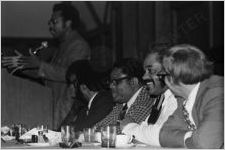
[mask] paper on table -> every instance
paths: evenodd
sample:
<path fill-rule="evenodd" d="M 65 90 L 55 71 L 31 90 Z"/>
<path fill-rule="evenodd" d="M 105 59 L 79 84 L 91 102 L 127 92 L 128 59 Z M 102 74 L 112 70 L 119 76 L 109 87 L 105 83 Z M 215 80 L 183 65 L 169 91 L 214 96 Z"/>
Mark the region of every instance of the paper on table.
<path fill-rule="evenodd" d="M 57 143 L 62 142 L 61 137 L 61 132 L 57 132 L 50 130 L 48 130 L 48 133 L 44 133 L 49 140 L 49 142 L 52 146 L 53 145 Z M 31 139 L 32 135 L 38 135 L 38 131 L 40 131 L 36 129 L 38 128 L 33 128 L 33 129 L 27 132 L 20 137 L 20 139 L 24 140 L 25 139 Z"/>
<path fill-rule="evenodd" d="M 4 126 L 2 127 L 1 128 L 1 133 L 6 134 L 10 131 L 10 128 L 8 126 Z"/>
<path fill-rule="evenodd" d="M 9 141 L 15 139 L 15 136 L 14 136 L 4 135 L 6 136 L 1 136 L 1 138 L 5 141 Z"/>
<path fill-rule="evenodd" d="M 1 128 L 1 138 L 5 141 L 9 141 L 15 139 L 15 136 L 6 135 L 10 132 L 12 132 L 12 128 L 11 130 L 8 126 L 4 126 L 2 127 Z"/>

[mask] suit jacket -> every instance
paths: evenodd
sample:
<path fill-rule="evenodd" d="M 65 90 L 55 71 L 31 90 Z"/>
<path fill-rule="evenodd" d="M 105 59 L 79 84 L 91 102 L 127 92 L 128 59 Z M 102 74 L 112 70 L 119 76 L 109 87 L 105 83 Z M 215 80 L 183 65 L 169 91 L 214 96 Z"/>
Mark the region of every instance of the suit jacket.
<path fill-rule="evenodd" d="M 50 63 L 48 63 L 42 62 L 42 63 L 39 69 L 39 75 L 45 79 L 49 79 L 54 81 L 50 81 L 46 80 L 46 85 L 52 89 L 53 101 L 53 127 L 54 129 L 58 128 L 62 121 L 66 116 L 70 110 L 73 103 L 73 99 L 72 99 L 70 94 L 68 94 L 68 87 L 65 81 L 65 75 L 68 68 L 74 61 L 84 59 L 89 59 L 90 57 L 90 48 L 88 44 L 76 31 L 72 31 L 65 39 L 64 41 L 60 43 L 59 48 L 54 54 L 52 58 Z"/>
<path fill-rule="evenodd" d="M 135 101 L 130 107 L 126 113 L 124 119 L 128 118 L 132 120 L 133 122 L 138 123 L 139 123 L 145 120 L 148 115 L 150 114 L 151 110 L 152 107 L 154 103 L 154 99 L 150 98 L 150 95 L 146 87 L 143 87 L 136 99 Z M 116 125 L 120 113 L 123 107 L 123 104 L 116 104 L 113 108 L 113 110 L 102 120 L 96 124 L 97 131 L 98 129 L 99 131 L 101 127 L 104 127 L 108 125 Z M 120 129 L 118 130 L 119 129 L 116 130 L 120 133 L 121 131 Z"/>
<path fill-rule="evenodd" d="M 183 101 L 178 100 L 178 107 L 174 114 L 170 116 L 163 126 L 160 132 L 160 136 L 159 138 L 161 146 L 166 147 L 176 147 L 199 148 L 219 148 L 223 145 L 224 139 L 224 86 L 222 77 L 212 76 L 208 79 L 207 79 L 200 83 L 200 85 L 192 111 L 192 116 L 198 130 L 193 131 L 192 136 L 184 141 L 185 133 L 189 131 L 187 128 L 187 124 L 185 123 L 181 106 Z"/>
<path fill-rule="evenodd" d="M 79 131 L 85 128 L 90 128 L 94 126 L 95 124 L 101 120 L 112 111 L 114 102 L 113 101 L 112 93 L 109 91 L 100 91 L 94 98 L 92 102 L 91 107 L 90 107 L 88 115 L 87 116 L 86 110 L 81 112 L 77 117 L 77 118 L 74 124 L 76 132 L 77 131 Z"/>

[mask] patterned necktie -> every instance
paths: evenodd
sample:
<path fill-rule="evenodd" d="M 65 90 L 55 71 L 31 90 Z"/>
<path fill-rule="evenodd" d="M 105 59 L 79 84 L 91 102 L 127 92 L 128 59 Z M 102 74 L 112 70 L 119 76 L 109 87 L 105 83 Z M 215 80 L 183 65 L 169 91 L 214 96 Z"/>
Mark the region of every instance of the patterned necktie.
<path fill-rule="evenodd" d="M 182 106 L 182 109 L 184 117 L 185 122 L 188 124 L 187 128 L 192 131 L 196 130 L 196 126 L 192 123 L 189 117 L 189 114 L 185 106 L 186 106 L 186 102 L 188 101 L 185 101 Z"/>
<path fill-rule="evenodd" d="M 156 100 L 155 104 L 153 105 L 152 110 L 148 119 L 148 124 L 155 124 L 155 123 L 158 119 L 159 118 L 162 106 L 162 104 L 165 98 L 164 95 L 161 95 L 157 97 Z"/>
<path fill-rule="evenodd" d="M 117 127 L 116 130 L 117 134 L 122 134 L 122 130 L 120 128 L 120 121 L 124 119 L 127 109 L 128 109 L 127 104 L 126 105 L 125 104 L 119 114 L 118 119 L 116 123 Z"/>
<path fill-rule="evenodd" d="M 125 116 L 127 109 L 128 109 L 127 105 L 128 104 L 124 105 L 119 115 L 119 120 L 123 120 Z"/>

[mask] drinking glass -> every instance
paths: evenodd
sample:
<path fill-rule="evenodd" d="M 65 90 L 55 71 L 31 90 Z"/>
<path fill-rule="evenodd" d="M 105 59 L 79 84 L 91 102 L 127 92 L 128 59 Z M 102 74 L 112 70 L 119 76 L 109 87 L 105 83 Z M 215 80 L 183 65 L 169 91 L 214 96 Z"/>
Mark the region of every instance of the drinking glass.
<path fill-rule="evenodd" d="M 44 133 L 48 133 L 48 126 L 46 125 L 37 125 L 37 129 L 38 131 L 42 131 Z"/>
<path fill-rule="evenodd" d="M 83 128 L 84 140 L 86 142 L 95 142 L 95 128 L 85 128 L 84 130 Z"/>
<path fill-rule="evenodd" d="M 61 126 L 61 132 L 62 144 L 63 142 L 66 146 L 70 146 L 75 140 L 75 131 L 73 126 L 65 125 L 63 126 Z"/>
<path fill-rule="evenodd" d="M 116 135 L 116 126 L 112 125 L 108 125 L 110 126 L 102 127 L 101 130 L 101 139 L 102 143 L 101 146 L 104 147 L 113 147 L 111 148 L 115 147 Z"/>

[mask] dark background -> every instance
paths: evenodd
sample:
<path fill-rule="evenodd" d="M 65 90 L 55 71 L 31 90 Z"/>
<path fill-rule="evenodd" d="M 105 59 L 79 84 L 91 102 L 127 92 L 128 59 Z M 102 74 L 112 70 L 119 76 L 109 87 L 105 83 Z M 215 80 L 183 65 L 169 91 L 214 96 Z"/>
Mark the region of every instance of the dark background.
<path fill-rule="evenodd" d="M 176 44 L 181 43 L 187 43 L 192 44 L 202 49 L 215 64 L 215 74 L 224 75 L 224 1 L 194 1 L 196 2 L 189 1 L 183 2 L 175 1 L 171 2 L 167 1 L 112 1 L 93 1 L 89 2 L 77 1 L 70 1 L 70 3 L 78 8 L 82 16 L 83 25 L 80 31 L 88 41 L 92 49 L 92 63 L 96 69 L 101 71 L 108 70 L 116 60 L 126 57 L 136 57 L 143 59 L 148 49 L 158 43 L 169 42 Z M 6 55 L 14 55 L 15 48 L 22 53 L 28 54 L 28 49 L 34 47 L 38 47 L 42 41 L 47 41 L 53 46 L 55 46 L 47 29 L 47 21 L 50 17 L 51 13 L 52 5 L 60 2 L 48 1 L 1 1 L 1 31 L 2 35 L 1 44 L 1 51 Z M 38 124 L 47 124 L 51 130 L 52 123 L 53 101 L 50 89 L 34 82 L 9 74 L 6 69 L 1 68 L 1 126 L 16 123 L 22 123 L 30 127 L 36 126 Z"/>
<path fill-rule="evenodd" d="M 89 2 L 80 2 L 71 1 L 70 3 L 79 9 L 81 3 L 87 8 L 79 13 L 88 13 L 91 18 L 90 20 L 95 24 L 95 28 L 87 29 L 86 30 L 87 22 L 83 24 L 83 28 L 80 30 L 90 44 L 92 49 L 92 61 L 95 67 L 100 70 L 110 68 L 113 62 L 124 57 L 137 57 L 143 59 L 148 48 L 158 43 L 166 42 L 177 43 L 187 43 L 192 44 L 202 49 L 215 64 L 216 72 L 218 74 L 223 75 L 224 53 L 224 1 L 191 1 L 183 2 L 175 1 L 171 2 L 167 1 L 162 2 L 154 1 L 124 1 L 104 2 L 104 7 L 101 4 L 102 14 L 97 13 L 98 6 L 102 3 L 93 1 Z M 46 37 L 36 37 L 35 35 L 27 37 L 23 37 L 19 35 L 16 37 L 10 37 L 10 35 L 4 35 L 2 38 L 2 48 L 8 54 L 10 54 L 12 50 L 16 49 L 25 53 L 27 53 L 27 49 L 38 46 L 44 40 L 51 42 L 50 36 Z M 4 22 L 2 22 L 2 30 L 12 30 L 17 25 L 4 27 Z M 3 10 L 2 15 L 7 16 Z M 2 2 L 2 7 L 4 7 L 4 3 L 8 2 Z M 45 15 L 50 17 L 50 13 Z M 35 30 L 38 26 L 32 28 Z M 42 4 L 46 2 L 38 2 Z M 29 28 L 29 21 L 27 25 Z M 87 18 L 81 18 L 84 20 Z"/>

